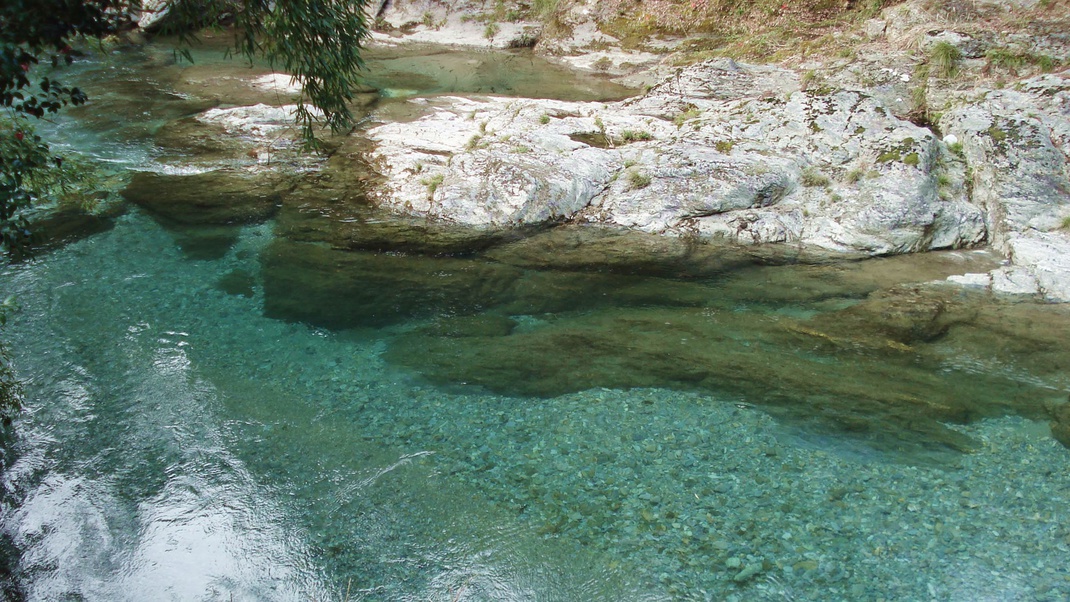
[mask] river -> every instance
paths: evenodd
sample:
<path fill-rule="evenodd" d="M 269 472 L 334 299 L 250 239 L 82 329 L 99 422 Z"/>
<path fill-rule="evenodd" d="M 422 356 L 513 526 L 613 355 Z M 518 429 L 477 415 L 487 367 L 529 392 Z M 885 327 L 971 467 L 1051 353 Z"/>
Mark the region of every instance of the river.
<path fill-rule="evenodd" d="M 889 312 L 865 313 L 874 296 L 901 283 L 930 281 L 997 261 L 984 251 L 968 250 L 864 262 L 691 264 L 532 266 L 491 253 L 446 257 L 340 250 L 286 240 L 273 220 L 228 228 L 223 246 L 131 207 L 107 230 L 3 269 L 0 284 L 22 306 L 5 331 L 27 394 L 4 476 L 3 532 L 13 556 L 13 600 L 575 601 L 708 600 L 1060 600 L 1070 599 L 1070 452 L 1051 438 L 1042 406 L 1067 398 L 1067 351 L 1056 343 L 1070 321 L 1065 309 L 935 287 L 953 319 L 938 332 L 892 341 Z M 158 159 L 151 134 L 204 101 L 170 91 L 176 73 L 223 64 L 199 49 L 195 67 L 166 61 L 169 49 L 152 47 L 87 61 L 81 75 L 100 95 L 93 110 L 57 124 L 52 134 L 121 170 L 144 168 Z M 389 113 L 408 98 L 444 93 L 546 94 L 581 99 L 618 98 L 624 93 L 595 79 L 574 79 L 524 54 L 448 53 L 394 49 L 370 55 L 370 83 L 392 92 L 375 110 Z"/>

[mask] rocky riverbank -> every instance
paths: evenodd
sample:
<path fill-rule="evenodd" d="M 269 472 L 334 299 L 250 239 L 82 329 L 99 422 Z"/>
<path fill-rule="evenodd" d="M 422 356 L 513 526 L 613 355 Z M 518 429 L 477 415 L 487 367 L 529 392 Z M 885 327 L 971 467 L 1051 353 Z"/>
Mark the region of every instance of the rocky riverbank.
<path fill-rule="evenodd" d="M 656 66 L 644 61 L 630 64 L 631 80 L 660 77 L 642 96 L 615 103 L 564 103 L 536 100 L 449 97 L 423 102 L 427 114 L 413 122 L 384 124 L 369 130 L 371 162 L 386 179 L 374 195 L 378 204 L 397 213 L 493 230 L 568 222 L 600 224 L 674 236 L 724 239 L 742 245 L 773 243 L 872 256 L 989 244 L 1005 256 L 1008 264 L 988 274 L 958 278 L 958 282 L 1060 301 L 1070 301 L 1070 136 L 1070 44 L 1058 27 L 1066 12 L 1033 5 L 962 4 L 910 2 L 889 7 L 862 26 L 840 32 L 847 46 L 836 55 L 757 66 L 725 57 L 671 68 L 697 55 L 664 52 Z M 591 34 L 593 6 L 576 6 L 567 11 L 568 35 L 550 36 L 535 47 L 573 65 L 594 64 L 581 58 L 622 44 L 609 34 Z M 382 11 L 385 18 L 397 17 L 393 41 L 406 39 L 404 21 L 418 3 L 408 3 L 404 9 Z M 684 46 L 684 36 L 671 44 L 661 39 L 643 51 Z M 424 40 L 422 24 L 410 21 L 411 39 Z M 433 20 L 435 32 L 450 28 L 451 19 Z"/>
<path fill-rule="evenodd" d="M 748 247 L 760 244 L 765 257 L 873 256 L 990 245 L 1006 259 L 992 272 L 952 277 L 957 284 L 1070 302 L 1070 44 L 1065 7 L 1052 5 L 916 2 L 892 5 L 865 22 L 844 21 L 822 46 L 763 65 L 727 56 L 729 49 L 695 51 L 697 35 L 614 37 L 597 3 L 561 4 L 550 17 L 507 2 L 489 12 L 476 3 L 392 2 L 376 6 L 376 46 L 433 42 L 477 46 L 531 46 L 552 60 L 627 83 L 654 82 L 629 99 L 613 102 L 451 95 L 379 104 L 372 89 L 364 100 L 367 126 L 331 143 L 340 151 L 327 164 L 313 165 L 293 154 L 282 117 L 293 91 L 258 71 L 232 87 L 245 91 L 236 98 L 264 104 L 209 110 L 160 131 L 157 142 L 166 148 L 197 143 L 224 160 L 213 167 L 256 173 L 287 171 L 297 180 L 308 179 L 308 169 L 349 183 L 335 211 L 355 199 L 392 233 L 417 231 L 416 239 L 400 234 L 399 249 L 458 252 L 563 224 L 591 225 Z M 279 181 L 264 187 L 275 197 L 253 194 L 260 207 L 240 215 L 270 216 L 264 207 L 283 205 Z M 153 197 L 140 178 L 127 196 L 151 207 L 170 200 Z M 378 247 L 391 247 L 388 235 L 370 235 Z M 180 87 L 219 85 L 185 78 Z M 362 236 L 341 236 L 359 247 Z"/>

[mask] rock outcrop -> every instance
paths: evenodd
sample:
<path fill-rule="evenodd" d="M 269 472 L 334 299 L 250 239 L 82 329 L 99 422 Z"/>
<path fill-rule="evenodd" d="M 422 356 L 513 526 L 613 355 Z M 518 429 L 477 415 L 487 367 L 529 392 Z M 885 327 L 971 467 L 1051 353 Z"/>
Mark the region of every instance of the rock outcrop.
<path fill-rule="evenodd" d="M 571 220 L 593 222 L 671 235 L 698 234 L 748 244 L 775 242 L 814 245 L 831 250 L 883 254 L 965 246 L 981 242 L 986 234 L 981 209 L 940 189 L 947 150 L 932 132 L 894 117 L 876 98 L 851 90 L 802 90 L 793 72 L 769 67 L 748 67 L 724 59 L 689 67 L 638 99 L 609 104 L 497 99 L 441 98 L 429 103 L 429 115 L 410 123 L 381 125 L 367 133 L 376 145 L 370 160 L 386 176 L 378 204 L 398 212 L 493 229 Z"/>
<path fill-rule="evenodd" d="M 1013 293 L 1040 294 L 1052 300 L 1070 301 L 1070 234 L 1065 225 L 1070 216 L 1070 71 L 1025 79 L 1012 90 L 974 90 L 963 98 L 950 100 L 953 107 L 944 114 L 940 124 L 945 133 L 956 138 L 971 172 L 972 198 L 984 208 L 992 244 L 1009 258 L 1011 264 L 992 273 L 990 284 L 994 290 Z"/>

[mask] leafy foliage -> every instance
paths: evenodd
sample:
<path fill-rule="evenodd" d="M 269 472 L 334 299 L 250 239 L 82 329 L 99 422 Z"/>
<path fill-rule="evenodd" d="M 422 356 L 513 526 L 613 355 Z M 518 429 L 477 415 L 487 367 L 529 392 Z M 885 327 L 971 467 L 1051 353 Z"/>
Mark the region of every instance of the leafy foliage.
<path fill-rule="evenodd" d="M 160 33 L 177 35 L 185 41 L 192 40 L 195 29 L 220 23 L 232 23 L 235 34 L 234 51 L 247 58 L 262 57 L 267 59 L 271 66 L 291 75 L 304 87 L 298 102 L 297 117 L 308 145 L 316 146 L 316 124 L 321 120 L 336 133 L 352 125 L 352 115 L 349 104 L 358 90 L 360 71 L 365 67 L 360 54 L 371 27 L 363 10 L 366 0 L 166 0 L 166 14 Z"/>
<path fill-rule="evenodd" d="M 13 127 L 0 127 L 0 248 L 17 259 L 29 253 L 33 237 L 27 221 L 26 211 L 36 199 L 34 180 L 40 178 L 41 172 L 54 166 L 60 168 L 62 159 L 52 157 L 47 146 L 40 137 L 30 131 L 29 125 L 23 120 L 16 120 Z"/>
<path fill-rule="evenodd" d="M 0 249 L 9 255 L 19 257 L 28 254 L 32 238 L 25 212 L 35 201 L 41 188 L 43 174 L 62 169 L 62 159 L 51 155 L 48 145 L 33 131 L 26 118 L 43 118 L 69 105 L 82 105 L 88 98 L 79 88 L 68 86 L 47 75 L 37 77 L 42 62 L 51 64 L 52 70 L 64 64 L 70 64 L 78 54 L 70 44 L 77 38 L 86 36 L 99 37 L 114 33 L 127 17 L 116 0 L 5 0 L 0 6 L 0 107 L 7 108 L 8 114 L 0 123 Z"/>
<path fill-rule="evenodd" d="M 55 196 L 70 171 L 61 158 L 52 156 L 46 142 L 34 134 L 28 120 L 45 118 L 69 105 L 81 105 L 89 99 L 83 91 L 55 79 L 57 68 L 72 63 L 79 53 L 74 47 L 79 41 L 105 38 L 132 26 L 143 0 L 4 0 L 0 5 L 0 107 L 7 108 L 7 116 L 0 116 L 0 250 L 12 257 L 28 255 L 32 238 L 25 213 L 43 195 Z M 225 22 L 234 24 L 235 50 L 244 57 L 264 56 L 273 66 L 294 76 L 304 86 L 296 111 L 306 143 L 314 148 L 317 123 L 321 121 L 337 132 L 353 123 L 349 105 L 356 92 L 363 63 L 360 54 L 369 27 L 363 10 L 364 0 L 167 0 L 159 7 L 167 11 L 160 31 L 191 39 L 190 30 Z"/>
<path fill-rule="evenodd" d="M 14 373 L 11 363 L 11 358 L 5 344 L 0 340 L 0 422 L 7 424 L 21 405 L 20 401 L 22 392 L 21 386 Z M 15 309 L 14 300 L 9 297 L 0 303 L 0 328 L 6 323 L 9 313 Z"/>
<path fill-rule="evenodd" d="M 29 120 L 46 118 L 67 106 L 84 104 L 89 98 L 83 91 L 54 79 L 57 68 L 72 63 L 79 53 L 74 47 L 80 41 L 105 38 L 130 27 L 142 7 L 142 0 L 1 0 L 0 5 L 0 112 L 0 160 L 0 252 L 16 259 L 29 254 L 34 237 L 26 214 L 43 198 L 56 199 L 65 195 L 81 172 L 52 154 L 47 143 L 35 133 Z M 365 0 L 163 0 L 167 15 L 165 33 L 181 33 L 222 22 L 234 22 L 235 49 L 245 57 L 264 56 L 273 66 L 293 75 L 304 87 L 296 110 L 306 142 L 315 146 L 315 123 L 321 118 L 334 132 L 344 129 L 353 121 L 348 105 L 357 90 L 358 75 L 363 66 L 360 54 L 368 29 L 363 10 Z M 19 389 L 6 347 L 0 341 L 0 415 L 6 417 L 18 407 Z M 8 316 L 9 303 L 0 304 L 0 327 Z"/>

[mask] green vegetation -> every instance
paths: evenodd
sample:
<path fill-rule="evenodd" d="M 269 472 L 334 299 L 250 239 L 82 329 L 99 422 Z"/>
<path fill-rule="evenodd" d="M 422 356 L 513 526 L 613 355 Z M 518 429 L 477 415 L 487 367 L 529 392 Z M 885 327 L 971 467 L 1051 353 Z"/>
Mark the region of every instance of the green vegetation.
<path fill-rule="evenodd" d="M 1043 72 L 1050 72 L 1060 65 L 1059 61 L 1050 56 L 1018 51 L 1004 47 L 991 48 L 986 54 L 987 67 L 1003 69 L 1014 73 L 1025 67 L 1034 67 Z"/>
<path fill-rule="evenodd" d="M 1067 216 L 1062 219 L 1060 227 L 1061 229 L 1070 231 L 1070 216 Z"/>
<path fill-rule="evenodd" d="M 531 12 L 537 17 L 541 19 L 546 19 L 553 15 L 556 11 L 560 0 L 533 0 L 531 7 Z"/>
<path fill-rule="evenodd" d="M 683 111 L 675 115 L 673 119 L 674 124 L 679 128 L 686 122 L 690 120 L 698 117 L 701 115 L 701 111 L 695 105 L 688 103 Z"/>
<path fill-rule="evenodd" d="M 486 39 L 491 40 L 495 37 L 500 30 L 499 26 L 495 23 L 491 22 L 486 24 L 483 34 Z"/>
<path fill-rule="evenodd" d="M 644 173 L 637 171 L 630 171 L 628 174 L 628 181 L 632 189 L 641 189 L 650 185 L 652 180 L 650 176 Z"/>
<path fill-rule="evenodd" d="M 22 391 L 20 382 L 18 381 L 12 368 L 10 354 L 5 344 L 0 340 L 0 419 L 5 425 L 9 424 L 21 406 L 21 397 Z M 17 309 L 14 302 L 13 298 L 9 297 L 0 304 L 0 329 L 5 325 L 10 313 Z"/>
<path fill-rule="evenodd" d="M 800 181 L 805 187 L 816 187 L 827 186 L 831 183 L 830 179 L 815 168 L 811 167 L 808 167 L 801 172 Z"/>
<path fill-rule="evenodd" d="M 551 119 L 549 115 L 545 113 L 541 115 L 539 119 L 539 123 L 545 125 L 549 123 Z"/>
<path fill-rule="evenodd" d="M 785 3 L 780 0 L 757 0 L 745 3 L 734 0 L 667 1 L 641 4 L 637 8 L 620 0 L 614 0 L 608 4 L 619 6 L 616 19 L 608 19 L 601 27 L 605 32 L 638 46 L 646 37 L 667 34 L 703 34 L 686 42 L 676 60 L 677 64 L 689 64 L 716 57 L 729 57 L 751 61 L 772 61 L 804 58 L 816 55 L 854 57 L 855 45 L 842 31 L 877 15 L 888 2 L 883 0 L 853 2 L 846 6 L 826 0 Z"/>
<path fill-rule="evenodd" d="M 476 149 L 480 147 L 480 143 L 483 137 L 479 134 L 475 134 L 470 138 L 466 144 L 466 150 L 471 151 Z"/>
<path fill-rule="evenodd" d="M 734 142 L 732 141 L 725 140 L 715 142 L 714 147 L 718 152 L 726 154 L 730 153 L 734 146 Z"/>
<path fill-rule="evenodd" d="M 948 151 L 955 155 L 960 157 L 964 156 L 963 144 L 960 142 L 955 142 L 947 145 Z"/>
<path fill-rule="evenodd" d="M 618 143 L 625 144 L 633 142 L 654 140 L 654 136 L 648 132 L 643 130 L 623 130 L 617 140 Z"/>
<path fill-rule="evenodd" d="M 421 183 L 428 188 L 428 196 L 432 197 L 438 188 L 442 183 L 445 175 L 440 173 L 420 181 Z"/>
<path fill-rule="evenodd" d="M 857 168 L 852 169 L 845 174 L 844 181 L 850 184 L 856 184 L 861 181 L 864 175 L 864 170 Z"/>
<path fill-rule="evenodd" d="M 911 152 L 904 156 L 902 160 L 904 164 L 914 166 L 918 166 L 920 162 L 920 155 L 916 152 Z"/>
<path fill-rule="evenodd" d="M 927 78 L 928 68 L 918 70 L 927 75 L 920 76 L 922 83 L 912 88 L 910 92 L 911 108 L 907 115 L 908 119 L 914 123 L 923 127 L 931 127 L 934 123 L 938 122 L 939 116 L 932 111 L 928 103 L 928 90 L 927 83 L 923 82 Z"/>
<path fill-rule="evenodd" d="M 949 79 L 958 74 L 962 57 L 961 51 L 951 43 L 941 41 L 934 44 L 929 53 L 929 64 L 932 70 L 932 74 L 945 79 Z"/>

